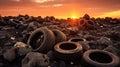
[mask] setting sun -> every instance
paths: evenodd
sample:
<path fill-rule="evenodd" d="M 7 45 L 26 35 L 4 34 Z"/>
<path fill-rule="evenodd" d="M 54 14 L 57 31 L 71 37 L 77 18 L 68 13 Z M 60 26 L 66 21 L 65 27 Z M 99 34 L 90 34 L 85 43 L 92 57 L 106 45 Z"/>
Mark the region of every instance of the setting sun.
<path fill-rule="evenodd" d="M 74 19 L 77 19 L 77 16 L 73 16 L 70 18 Z"/>

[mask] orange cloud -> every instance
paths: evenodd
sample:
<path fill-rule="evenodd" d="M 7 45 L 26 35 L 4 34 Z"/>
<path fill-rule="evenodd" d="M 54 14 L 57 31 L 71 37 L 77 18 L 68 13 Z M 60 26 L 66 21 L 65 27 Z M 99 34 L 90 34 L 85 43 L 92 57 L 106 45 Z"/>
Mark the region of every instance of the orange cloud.
<path fill-rule="evenodd" d="M 53 6 L 57 7 L 62 6 L 64 5 L 62 4 L 54 4 Z"/>
<path fill-rule="evenodd" d="M 53 1 L 55 0 L 30 0 L 33 2 L 39 3 L 43 3 Z"/>
<path fill-rule="evenodd" d="M 13 0 L 11 1 L 19 2 L 22 0 Z"/>
<path fill-rule="evenodd" d="M 115 11 L 109 12 L 102 14 L 104 15 L 96 16 L 99 17 L 111 17 L 116 18 L 120 18 L 120 10 Z"/>

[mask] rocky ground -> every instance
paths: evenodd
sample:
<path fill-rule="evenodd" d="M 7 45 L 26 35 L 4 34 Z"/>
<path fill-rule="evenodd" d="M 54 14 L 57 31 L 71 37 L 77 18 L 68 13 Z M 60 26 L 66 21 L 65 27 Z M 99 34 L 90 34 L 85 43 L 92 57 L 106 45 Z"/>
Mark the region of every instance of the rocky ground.
<path fill-rule="evenodd" d="M 32 57 L 40 57 L 38 56 L 31 56 L 31 54 L 27 54 L 29 52 L 31 52 L 32 49 L 16 48 L 14 48 L 16 43 L 21 42 L 25 44 L 27 44 L 28 39 L 32 32 L 36 29 L 42 27 L 46 27 L 50 29 L 57 29 L 61 31 L 67 36 L 67 40 L 66 41 L 70 39 L 70 38 L 74 38 L 77 37 L 86 39 L 90 44 L 90 49 L 97 49 L 104 50 L 108 51 L 112 53 L 120 58 L 120 19 L 112 18 L 108 17 L 104 18 L 90 18 L 89 15 L 86 14 L 86 15 L 79 19 L 72 19 L 68 18 L 67 20 L 63 19 L 57 19 L 53 17 L 48 17 L 42 18 L 39 16 L 40 17 L 36 17 L 25 15 L 20 15 L 15 17 L 11 16 L 0 17 L 0 67 L 25 67 L 21 65 L 24 58 L 26 55 L 26 53 L 28 57 L 29 55 Z M 48 60 L 46 61 L 50 61 L 48 66 L 55 67 L 82 67 L 80 63 L 76 64 L 73 62 L 68 63 L 64 61 L 60 60 Z M 31 65 L 27 67 L 40 67 L 38 66 L 33 66 Z M 47 64 L 47 63 L 43 63 L 44 64 L 48 65 Z M 108 45 L 111 45 L 109 48 Z M 15 50 L 15 52 L 11 51 L 14 50 Z M 47 57 L 50 58 L 52 57 Z M 42 60 L 41 63 L 42 64 Z M 50 51 L 49 52 L 50 54 Z M 48 56 L 48 53 L 47 54 Z M 46 54 L 45 55 L 46 57 Z"/>

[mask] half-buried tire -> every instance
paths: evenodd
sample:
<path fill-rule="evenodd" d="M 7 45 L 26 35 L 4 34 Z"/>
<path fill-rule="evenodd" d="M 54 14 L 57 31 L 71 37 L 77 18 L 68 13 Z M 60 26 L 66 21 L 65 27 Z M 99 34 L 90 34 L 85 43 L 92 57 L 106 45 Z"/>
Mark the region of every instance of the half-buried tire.
<path fill-rule="evenodd" d="M 83 55 L 82 60 L 81 62 L 83 67 L 89 67 L 87 66 L 92 67 L 116 67 L 119 63 L 119 58 L 115 55 L 109 52 L 101 50 L 90 50 L 86 51 Z"/>
<path fill-rule="evenodd" d="M 55 38 L 53 32 L 46 27 L 42 27 L 40 28 L 39 28 L 34 31 L 33 32 L 30 36 L 27 43 L 29 45 L 33 48 L 33 51 L 37 51 L 41 53 L 46 53 L 54 47 L 55 42 Z"/>
<path fill-rule="evenodd" d="M 55 43 L 58 43 L 66 40 L 67 38 L 65 34 L 61 31 L 57 29 L 52 29 L 53 34 L 54 32 L 55 38 Z"/>
<path fill-rule="evenodd" d="M 57 59 L 67 61 L 73 61 L 78 59 L 79 58 L 80 58 L 82 51 L 82 46 L 78 43 L 73 42 L 69 42 L 63 41 L 65 42 L 61 42 L 55 45 L 54 48 L 54 55 Z"/>

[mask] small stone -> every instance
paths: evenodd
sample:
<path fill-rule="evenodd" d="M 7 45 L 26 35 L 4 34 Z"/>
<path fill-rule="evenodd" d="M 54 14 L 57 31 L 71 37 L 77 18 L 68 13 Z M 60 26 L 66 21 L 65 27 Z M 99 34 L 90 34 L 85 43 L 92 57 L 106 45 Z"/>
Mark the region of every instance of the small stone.
<path fill-rule="evenodd" d="M 15 37 L 12 37 L 9 39 L 14 40 L 15 40 Z"/>
<path fill-rule="evenodd" d="M 16 47 L 26 47 L 28 45 L 22 42 L 18 42 L 13 46 Z"/>

